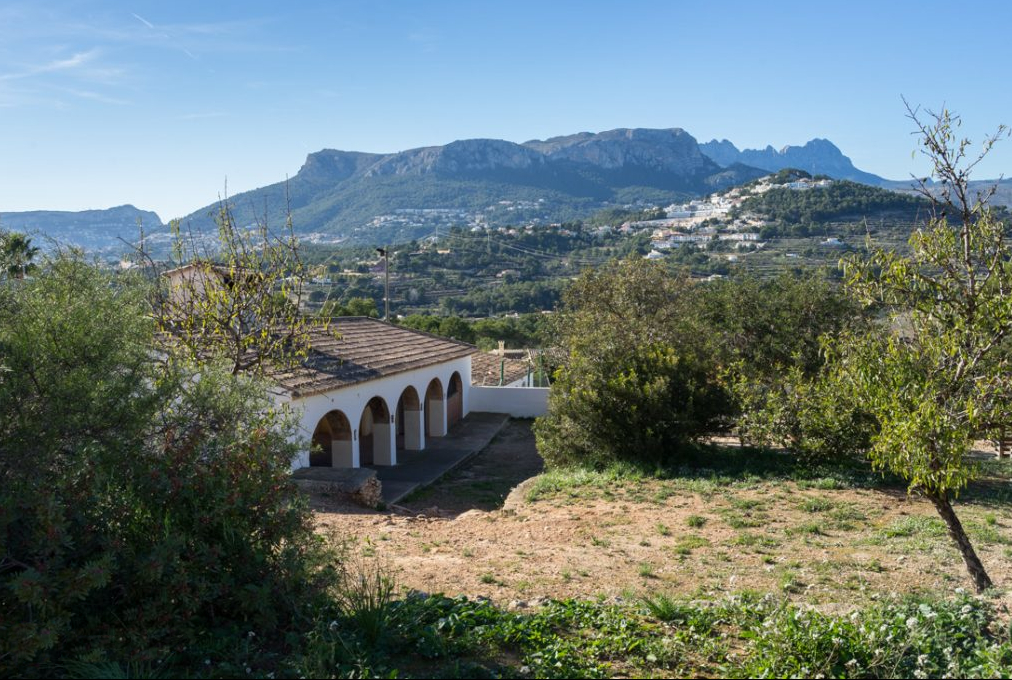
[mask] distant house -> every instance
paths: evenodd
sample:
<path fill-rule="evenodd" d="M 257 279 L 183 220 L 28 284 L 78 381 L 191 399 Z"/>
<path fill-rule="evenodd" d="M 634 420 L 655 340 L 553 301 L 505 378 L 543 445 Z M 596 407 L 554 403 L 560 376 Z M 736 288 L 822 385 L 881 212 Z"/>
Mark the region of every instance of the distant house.
<path fill-rule="evenodd" d="M 292 467 L 358 467 L 366 465 L 396 465 L 400 451 L 423 451 L 431 438 L 442 437 L 471 410 L 472 393 L 479 402 L 480 410 L 529 417 L 543 415 L 547 406 L 547 390 L 510 390 L 508 396 L 497 390 L 472 390 L 472 356 L 477 349 L 472 345 L 366 317 L 338 317 L 328 325 L 310 329 L 309 354 L 293 366 L 269 369 L 267 377 L 276 384 L 275 400 L 292 408 L 299 418 L 299 436 L 308 443 Z M 200 263 L 165 272 L 171 296 L 184 299 L 215 287 L 241 285 L 244 276 L 256 274 Z"/>
<path fill-rule="evenodd" d="M 820 243 L 820 246 L 824 247 L 835 248 L 845 248 L 848 246 L 843 241 L 838 238 L 834 237 L 830 237 Z"/>
<path fill-rule="evenodd" d="M 471 380 L 473 385 L 517 387 L 528 386 L 528 380 L 534 371 L 531 364 L 527 359 L 527 350 L 506 350 L 501 353 L 497 351 L 487 352 L 475 352 L 471 358 Z"/>

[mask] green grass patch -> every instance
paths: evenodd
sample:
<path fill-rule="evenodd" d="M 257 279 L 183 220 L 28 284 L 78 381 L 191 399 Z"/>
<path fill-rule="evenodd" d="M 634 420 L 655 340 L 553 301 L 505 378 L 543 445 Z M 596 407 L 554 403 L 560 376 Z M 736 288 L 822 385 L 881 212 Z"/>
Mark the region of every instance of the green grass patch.
<path fill-rule="evenodd" d="M 694 550 L 703 547 L 710 546 L 711 542 L 704 537 L 693 535 L 681 537 L 672 549 L 675 554 L 680 555 L 689 555 Z"/>
<path fill-rule="evenodd" d="M 386 603 L 380 644 L 369 645 L 343 613 L 321 623 L 283 664 L 272 668 L 307 677 L 538 677 L 551 678 L 720 676 L 725 677 L 986 677 L 1006 675 L 1012 656 L 1008 627 L 995 625 L 995 614 L 989 603 L 965 595 L 949 599 L 892 599 L 834 616 L 793 606 L 782 598 L 746 593 L 715 601 L 682 600 L 659 592 L 623 605 L 565 600 L 513 612 L 498 608 L 490 601 L 422 595 Z M 786 594 L 806 587 L 797 574 L 787 570 L 780 575 L 779 586 Z M 269 667 L 254 665 L 257 673 L 266 675 Z M 195 664 L 194 672 L 207 673 Z"/>
<path fill-rule="evenodd" d="M 881 530 L 880 534 L 886 538 L 936 538 L 943 537 L 946 532 L 945 524 L 939 519 L 919 516 L 907 516 L 896 520 Z"/>
<path fill-rule="evenodd" d="M 810 513 L 823 513 L 832 510 L 835 506 L 835 504 L 827 499 L 819 497 L 806 497 L 800 504 L 801 509 Z"/>

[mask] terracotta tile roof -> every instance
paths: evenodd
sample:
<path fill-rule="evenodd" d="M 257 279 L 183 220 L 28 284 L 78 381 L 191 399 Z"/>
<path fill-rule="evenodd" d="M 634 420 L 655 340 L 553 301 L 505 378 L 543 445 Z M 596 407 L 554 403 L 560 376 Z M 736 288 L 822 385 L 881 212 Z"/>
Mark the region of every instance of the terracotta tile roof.
<path fill-rule="evenodd" d="M 471 380 L 473 385 L 490 386 L 500 385 L 500 373 L 505 359 L 505 375 L 503 384 L 507 385 L 528 375 L 529 363 L 526 359 L 527 351 L 520 353 L 508 350 L 505 357 L 501 357 L 495 352 L 477 352 L 472 355 L 472 371 Z"/>
<path fill-rule="evenodd" d="M 313 330 L 311 334 L 312 350 L 300 366 L 285 370 L 275 370 L 270 376 L 295 397 L 303 397 L 362 382 L 441 363 L 470 355 L 476 350 L 473 345 L 365 317 L 338 317 L 329 326 L 341 336 L 337 339 L 322 329 Z"/>

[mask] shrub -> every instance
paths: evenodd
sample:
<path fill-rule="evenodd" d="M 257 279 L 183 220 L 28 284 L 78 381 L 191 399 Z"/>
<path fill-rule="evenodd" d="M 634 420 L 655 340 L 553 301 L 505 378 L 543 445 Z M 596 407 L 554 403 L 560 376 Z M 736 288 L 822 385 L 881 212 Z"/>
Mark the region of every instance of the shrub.
<path fill-rule="evenodd" d="M 263 385 L 212 365 L 196 367 L 155 360 L 150 322 L 144 313 L 142 285 L 138 281 L 116 280 L 78 259 L 65 256 L 32 281 L 0 289 L 0 605 L 0 670 L 15 674 L 79 660 L 140 665 L 165 658 L 173 649 L 178 662 L 212 630 L 227 636 L 253 631 L 261 637 L 284 630 L 299 615 L 296 604 L 316 593 L 316 559 L 321 556 L 306 507 L 294 491 L 288 475 L 294 423 L 274 407 Z"/>
<path fill-rule="evenodd" d="M 796 366 L 785 370 L 779 381 L 774 383 L 739 371 L 731 386 L 742 411 L 738 421 L 738 431 L 743 440 L 753 444 L 786 447 L 804 460 L 818 462 L 864 459 L 875 431 L 876 423 L 860 404 L 846 398 L 846 393 L 835 384 L 833 375 L 829 373 L 810 378 L 804 376 L 800 367 Z"/>
<path fill-rule="evenodd" d="M 704 348 L 705 336 L 695 324 L 696 286 L 685 278 L 670 276 L 661 266 L 633 259 L 585 274 L 567 293 L 565 309 L 560 313 L 556 330 L 569 357 L 567 364 L 556 374 L 547 413 L 534 424 L 539 450 L 549 466 L 577 465 L 600 469 L 617 460 L 665 466 L 676 460 L 687 442 L 716 428 L 729 411 L 726 394 L 718 383 L 714 355 Z"/>

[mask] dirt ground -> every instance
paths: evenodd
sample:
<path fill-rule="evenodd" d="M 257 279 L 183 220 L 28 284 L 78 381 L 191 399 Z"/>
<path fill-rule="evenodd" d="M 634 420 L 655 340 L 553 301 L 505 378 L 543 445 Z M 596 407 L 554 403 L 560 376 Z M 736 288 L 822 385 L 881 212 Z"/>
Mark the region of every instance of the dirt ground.
<path fill-rule="evenodd" d="M 971 589 L 962 562 L 930 504 L 896 489 L 843 488 L 832 479 L 799 481 L 711 478 L 659 480 L 593 479 L 553 491 L 538 490 L 539 479 L 531 479 L 511 494 L 517 485 L 542 471 L 528 421 L 511 421 L 485 451 L 433 487 L 384 512 L 342 507 L 317 513 L 320 530 L 346 544 L 354 558 L 386 568 L 401 589 L 489 597 L 505 605 L 543 597 L 626 598 L 658 593 L 707 599 L 745 590 L 774 592 L 829 609 L 845 609 L 888 593 L 950 593 L 959 588 Z M 1012 500 L 1000 488 L 996 500 L 962 502 L 956 507 L 996 585 L 1012 586 Z"/>

